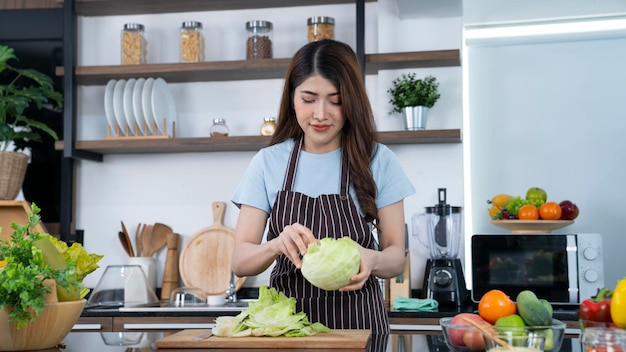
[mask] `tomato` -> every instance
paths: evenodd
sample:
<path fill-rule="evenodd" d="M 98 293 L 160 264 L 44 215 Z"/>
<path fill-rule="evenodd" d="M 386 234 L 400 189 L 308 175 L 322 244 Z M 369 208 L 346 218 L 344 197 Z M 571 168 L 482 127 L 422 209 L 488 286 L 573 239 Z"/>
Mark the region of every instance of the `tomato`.
<path fill-rule="evenodd" d="M 517 308 L 515 302 L 506 294 L 502 290 L 493 289 L 484 294 L 479 301 L 478 310 L 479 315 L 489 323 L 494 324 L 499 318 L 508 316 L 517 313 Z"/>
<path fill-rule="evenodd" d="M 553 201 L 543 203 L 539 209 L 539 214 L 542 220 L 559 220 L 562 214 L 562 210 L 560 205 Z"/>
<path fill-rule="evenodd" d="M 539 218 L 539 209 L 535 206 L 531 204 L 526 204 L 519 208 L 518 213 L 518 219 L 523 220 L 538 220 Z"/>

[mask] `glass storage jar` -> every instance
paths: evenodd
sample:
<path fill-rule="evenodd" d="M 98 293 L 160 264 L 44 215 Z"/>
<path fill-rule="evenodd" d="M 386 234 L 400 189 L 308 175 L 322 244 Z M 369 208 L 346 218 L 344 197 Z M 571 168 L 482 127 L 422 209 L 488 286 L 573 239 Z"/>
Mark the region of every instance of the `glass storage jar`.
<path fill-rule="evenodd" d="M 264 118 L 264 122 L 261 127 L 260 131 L 262 136 L 270 136 L 274 134 L 275 130 L 275 118 L 273 117 L 266 117 L 268 118 Z"/>
<path fill-rule="evenodd" d="M 246 24 L 246 29 L 248 33 L 248 37 L 246 43 L 246 59 L 268 59 L 273 57 L 272 43 L 273 29 L 272 23 L 268 21 L 258 20 L 253 21 L 248 21 Z"/>
<path fill-rule="evenodd" d="M 228 136 L 229 132 L 229 129 L 224 119 L 220 118 L 217 118 L 213 120 L 213 124 L 210 129 L 210 136 L 213 137 L 224 137 Z"/>
<path fill-rule="evenodd" d="M 334 18 L 325 16 L 316 16 L 308 18 L 307 22 L 308 30 L 308 42 L 312 42 L 324 39 L 334 39 L 334 27 L 335 23 Z"/>
<path fill-rule="evenodd" d="M 121 34 L 121 65 L 136 64 L 146 64 L 147 44 L 145 37 L 145 30 L 143 24 L 133 23 L 128 23 L 123 26 Z"/>
<path fill-rule="evenodd" d="M 204 61 L 204 44 L 203 27 L 201 22 L 193 21 L 184 21 L 180 29 L 180 62 L 185 63 L 200 62 Z"/>
<path fill-rule="evenodd" d="M 589 352 L 626 351 L 626 330 L 614 328 L 598 327 L 590 327 L 584 329 L 581 334 L 581 342 L 583 346 L 583 351 Z"/>

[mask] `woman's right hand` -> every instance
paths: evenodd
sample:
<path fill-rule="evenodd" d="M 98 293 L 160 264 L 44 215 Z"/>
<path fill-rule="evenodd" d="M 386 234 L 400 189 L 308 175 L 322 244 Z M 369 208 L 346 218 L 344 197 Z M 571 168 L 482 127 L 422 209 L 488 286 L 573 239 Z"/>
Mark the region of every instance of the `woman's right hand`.
<path fill-rule="evenodd" d="M 279 236 L 272 241 L 275 249 L 277 253 L 286 255 L 289 260 L 299 269 L 301 268 L 301 259 L 306 252 L 309 244 L 315 242 L 320 242 L 313 234 L 310 229 L 298 223 L 294 223 L 294 224 L 286 226 L 282 231 Z"/>

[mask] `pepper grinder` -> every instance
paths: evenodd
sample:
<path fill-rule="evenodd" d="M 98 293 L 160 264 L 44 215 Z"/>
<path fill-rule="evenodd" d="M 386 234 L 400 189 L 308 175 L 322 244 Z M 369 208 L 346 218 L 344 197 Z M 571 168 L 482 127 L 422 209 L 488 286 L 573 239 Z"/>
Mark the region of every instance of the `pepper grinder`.
<path fill-rule="evenodd" d="M 161 290 L 161 299 L 169 299 L 172 291 L 178 287 L 179 279 L 178 254 L 178 247 L 180 238 L 180 234 L 171 232 L 167 234 L 167 251 Z"/>

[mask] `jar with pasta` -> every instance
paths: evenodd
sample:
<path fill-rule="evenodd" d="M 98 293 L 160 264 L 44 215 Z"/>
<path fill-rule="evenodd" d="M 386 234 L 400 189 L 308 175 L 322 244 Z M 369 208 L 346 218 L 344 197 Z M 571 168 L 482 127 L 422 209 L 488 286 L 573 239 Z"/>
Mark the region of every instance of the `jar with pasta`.
<path fill-rule="evenodd" d="M 145 31 L 143 24 L 133 23 L 128 23 L 123 26 L 121 34 L 121 65 L 146 64 L 147 47 L 147 43 L 144 35 Z"/>
<path fill-rule="evenodd" d="M 180 29 L 180 61 L 184 63 L 204 62 L 204 42 L 203 27 L 201 22 L 193 21 L 184 21 Z"/>
<path fill-rule="evenodd" d="M 273 24 L 268 21 L 256 20 L 254 21 L 250 21 L 246 23 L 246 29 L 248 33 L 248 36 L 246 44 L 246 59 L 268 59 L 273 57 L 272 38 Z"/>
<path fill-rule="evenodd" d="M 335 23 L 334 18 L 325 16 L 316 16 L 308 18 L 307 22 L 308 30 L 308 41 L 312 42 L 324 39 L 334 39 L 334 27 Z"/>

